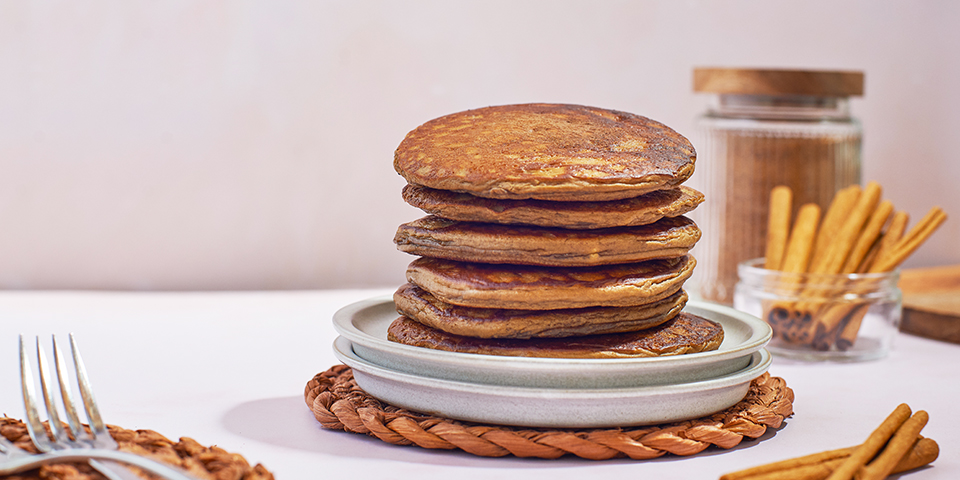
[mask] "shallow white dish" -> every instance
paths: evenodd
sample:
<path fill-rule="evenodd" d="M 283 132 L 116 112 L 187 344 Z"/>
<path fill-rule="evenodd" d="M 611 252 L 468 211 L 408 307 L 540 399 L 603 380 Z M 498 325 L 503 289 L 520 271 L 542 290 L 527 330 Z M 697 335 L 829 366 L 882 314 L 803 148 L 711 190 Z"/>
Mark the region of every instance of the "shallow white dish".
<path fill-rule="evenodd" d="M 771 362 L 770 354 L 764 348 L 749 355 L 747 367 L 731 374 L 708 380 L 670 385 L 622 388 L 586 389 L 532 388 L 481 384 L 432 378 L 401 372 L 376 365 L 357 356 L 350 341 L 344 337 L 338 337 L 334 343 L 334 353 L 345 364 L 351 367 L 358 386 L 370 395 L 392 405 L 439 416 L 473 422 L 504 425 L 559 428 L 603 428 L 664 423 L 698 418 L 728 408 L 744 398 L 752 380 L 767 371 Z"/>
<path fill-rule="evenodd" d="M 745 368 L 751 359 L 751 355 L 769 342 L 772 332 L 768 324 L 755 317 L 724 306 L 701 302 L 689 302 L 684 310 L 720 323 L 724 329 L 724 340 L 718 350 L 684 355 L 643 358 L 587 359 L 535 358 L 471 354 L 422 348 L 387 341 L 386 329 L 398 316 L 391 297 L 383 296 L 351 304 L 336 312 L 333 318 L 336 330 L 353 343 L 353 350 L 360 358 L 389 369 L 422 376 L 484 384 L 547 388 L 609 388 L 684 383 L 720 377 Z"/>

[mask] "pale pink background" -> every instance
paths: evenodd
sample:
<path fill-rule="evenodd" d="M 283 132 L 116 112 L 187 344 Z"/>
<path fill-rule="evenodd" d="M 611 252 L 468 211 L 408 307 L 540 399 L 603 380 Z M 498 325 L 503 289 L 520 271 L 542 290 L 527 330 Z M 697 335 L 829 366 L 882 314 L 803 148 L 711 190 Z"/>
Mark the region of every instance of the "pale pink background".
<path fill-rule="evenodd" d="M 960 262 L 960 158 L 960 1 L 904 1 L 302 1 L 251 2 L 0 2 L 0 288 L 193 289 L 281 289 L 395 285 L 411 257 L 396 251 L 391 240 L 397 225 L 421 215 L 398 197 L 404 181 L 392 171 L 392 151 L 407 132 L 426 120 L 448 113 L 487 105 L 526 102 L 569 102 L 619 109 L 653 117 L 692 137 L 694 120 L 708 99 L 691 93 L 691 72 L 694 66 L 776 67 L 865 70 L 867 95 L 852 104 L 865 129 L 864 179 L 880 181 L 888 198 L 917 218 L 933 205 L 942 205 L 952 217 L 909 263 L 910 267 Z"/>

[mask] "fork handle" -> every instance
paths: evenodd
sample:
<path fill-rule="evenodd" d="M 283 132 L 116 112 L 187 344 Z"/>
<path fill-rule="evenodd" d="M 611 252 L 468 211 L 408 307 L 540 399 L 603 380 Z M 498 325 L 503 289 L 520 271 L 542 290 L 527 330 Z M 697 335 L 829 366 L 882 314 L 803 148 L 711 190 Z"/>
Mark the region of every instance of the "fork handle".
<path fill-rule="evenodd" d="M 193 477 L 188 475 L 177 469 L 142 456 L 126 452 L 113 450 L 83 449 L 54 451 L 42 454 L 18 456 L 0 462 L 0 475 L 9 475 L 33 469 L 45 464 L 75 461 L 87 461 L 91 459 L 112 461 L 134 466 L 167 480 L 197 480 Z"/>

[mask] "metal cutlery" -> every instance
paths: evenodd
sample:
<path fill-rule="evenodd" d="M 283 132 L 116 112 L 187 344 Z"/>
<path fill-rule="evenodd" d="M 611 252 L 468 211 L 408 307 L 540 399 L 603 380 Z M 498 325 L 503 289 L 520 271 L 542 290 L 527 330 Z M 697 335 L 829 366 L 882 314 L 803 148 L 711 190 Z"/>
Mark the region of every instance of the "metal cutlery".
<path fill-rule="evenodd" d="M 47 417 L 48 432 L 41 420 L 36 398 L 34 377 L 23 336 L 20 337 L 20 351 L 21 385 L 26 413 L 25 424 L 33 444 L 42 453 L 34 455 L 17 447 L 0 435 L 0 475 L 6 475 L 31 469 L 45 463 L 75 461 L 88 461 L 90 465 L 112 480 L 121 480 L 125 478 L 139 478 L 123 465 L 130 465 L 169 480 L 195 480 L 182 471 L 146 457 L 119 450 L 116 442 L 110 435 L 99 412 L 75 338 L 70 334 L 70 344 L 73 363 L 83 407 L 90 429 L 83 428 L 78 415 L 65 358 L 53 336 L 54 363 L 63 407 L 67 422 L 65 427 L 61 420 L 54 397 L 48 361 L 38 338 L 36 344 L 40 385 Z"/>

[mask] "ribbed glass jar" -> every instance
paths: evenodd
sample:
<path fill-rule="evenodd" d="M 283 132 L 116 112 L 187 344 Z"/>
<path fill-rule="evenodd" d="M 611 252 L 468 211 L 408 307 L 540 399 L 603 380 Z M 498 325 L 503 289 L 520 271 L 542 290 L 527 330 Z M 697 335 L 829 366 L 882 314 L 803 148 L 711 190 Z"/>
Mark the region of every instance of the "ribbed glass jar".
<path fill-rule="evenodd" d="M 816 72 L 784 71 L 720 70 L 727 77 L 714 75 L 713 82 L 703 81 L 695 75 L 695 90 L 713 94 L 707 111 L 698 118 L 695 144 L 698 155 L 695 174 L 689 184 L 705 193 L 706 201 L 690 214 L 704 234 L 693 252 L 699 263 L 688 288 L 691 294 L 705 300 L 731 304 L 737 277 L 737 264 L 764 255 L 770 190 L 775 186 L 788 185 L 793 191 L 794 213 L 803 203 L 816 203 L 825 211 L 838 189 L 861 182 L 861 125 L 850 115 L 848 95 L 856 93 L 856 85 L 839 87 L 829 82 L 818 84 L 809 80 L 849 79 L 850 74 L 838 72 Z M 716 73 L 716 69 L 702 69 L 695 73 Z M 738 82 L 728 82 L 731 73 Z M 859 85 L 862 90 L 862 74 Z"/>

